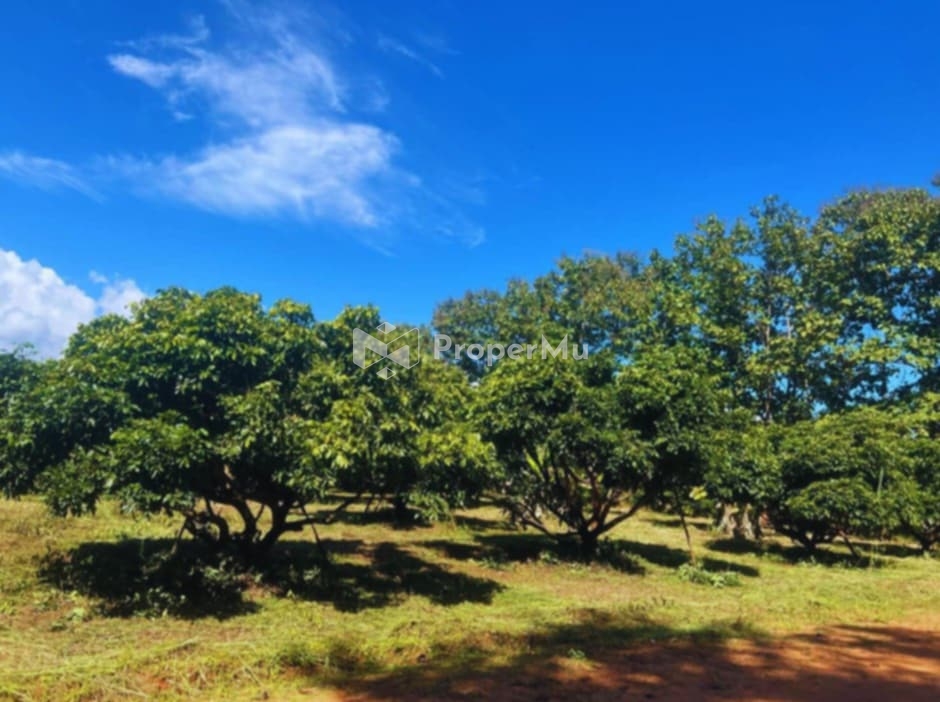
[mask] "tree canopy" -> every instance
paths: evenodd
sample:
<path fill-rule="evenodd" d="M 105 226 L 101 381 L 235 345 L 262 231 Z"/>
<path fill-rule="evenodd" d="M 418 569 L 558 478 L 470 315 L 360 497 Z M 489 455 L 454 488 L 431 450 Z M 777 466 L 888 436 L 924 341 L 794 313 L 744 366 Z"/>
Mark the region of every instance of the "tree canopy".
<path fill-rule="evenodd" d="M 133 306 L 129 316 L 106 315 L 78 328 L 59 359 L 36 361 L 25 347 L 0 353 L 0 487 L 10 496 L 40 491 L 56 514 L 92 512 L 103 496 L 112 496 L 129 512 L 179 514 L 182 532 L 255 561 L 285 533 L 326 521 L 354 499 L 391 503 L 396 519 L 441 519 L 456 507 L 491 498 L 519 524 L 578 541 L 585 556 L 593 556 L 603 535 L 647 505 L 676 512 L 737 507 L 809 549 L 836 539 L 904 535 L 930 550 L 940 536 L 940 199 L 921 188 L 854 192 L 834 200 L 812 220 L 772 197 L 732 224 L 708 217 L 691 233 L 677 238 L 672 253 L 563 256 L 553 270 L 531 281 L 511 280 L 503 291 L 482 289 L 439 304 L 429 327 L 415 328 L 424 343 L 409 350 L 412 367 L 387 374 L 359 366 L 350 345 L 355 333 L 385 334 L 377 307 L 346 308 L 333 320 L 317 321 L 308 305 L 284 299 L 267 307 L 259 297 L 227 287 L 201 294 L 171 287 Z M 531 345 L 535 354 L 484 357 L 455 353 L 456 345 Z M 443 333 L 453 342 L 440 356 L 431 338 Z M 313 502 L 333 502 L 333 513 L 309 513 Z M 561 352 L 563 340 L 569 349 L 587 347 L 587 357 Z"/>

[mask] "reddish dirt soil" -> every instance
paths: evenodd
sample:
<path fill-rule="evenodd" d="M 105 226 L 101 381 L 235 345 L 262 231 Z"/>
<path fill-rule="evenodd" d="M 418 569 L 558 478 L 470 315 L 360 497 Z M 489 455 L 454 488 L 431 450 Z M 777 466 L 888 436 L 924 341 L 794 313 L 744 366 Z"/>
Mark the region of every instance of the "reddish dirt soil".
<path fill-rule="evenodd" d="M 369 680 L 337 696 L 348 702 L 375 702 L 381 700 L 491 700 L 507 702 L 562 700 L 577 702 L 624 700 L 728 701 L 897 702 L 940 702 L 940 628 L 919 623 L 914 627 L 836 627 L 809 634 L 791 636 L 763 643 L 735 642 L 728 644 L 651 644 L 593 656 L 589 662 L 558 658 L 519 666 L 485 669 L 469 674 L 419 669 L 388 678 Z"/>

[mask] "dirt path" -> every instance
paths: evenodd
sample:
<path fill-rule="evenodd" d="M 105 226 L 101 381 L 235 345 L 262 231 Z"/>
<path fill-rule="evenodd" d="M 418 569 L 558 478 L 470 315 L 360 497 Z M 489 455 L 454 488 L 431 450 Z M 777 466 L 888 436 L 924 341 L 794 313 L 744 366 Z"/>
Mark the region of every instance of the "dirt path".
<path fill-rule="evenodd" d="M 602 653 L 587 661 L 558 658 L 512 667 L 487 669 L 456 675 L 428 667 L 394 677 L 366 681 L 358 689 L 341 692 L 336 698 L 352 702 L 374 702 L 380 700 L 430 700 L 473 699 L 502 701 L 561 700 L 572 702 L 627 700 L 652 700 L 705 701 L 714 700 L 848 702 L 940 702 L 940 628 L 919 624 L 915 627 L 837 627 L 805 635 L 796 635 L 765 643 L 737 642 L 729 644 L 649 644 L 622 651 Z"/>

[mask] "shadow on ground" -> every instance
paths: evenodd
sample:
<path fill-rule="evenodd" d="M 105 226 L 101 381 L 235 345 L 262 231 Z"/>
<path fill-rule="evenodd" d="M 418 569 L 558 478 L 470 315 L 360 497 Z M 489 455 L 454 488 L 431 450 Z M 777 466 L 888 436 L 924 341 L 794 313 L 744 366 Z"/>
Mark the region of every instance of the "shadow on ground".
<path fill-rule="evenodd" d="M 425 541 L 420 544 L 434 550 L 451 559 L 491 562 L 522 562 L 539 560 L 545 562 L 578 562 L 583 561 L 576 540 L 560 541 L 540 533 L 524 533 L 476 535 L 474 544 L 436 540 Z M 643 560 L 651 565 L 674 569 L 690 561 L 687 551 L 666 546 L 622 539 L 609 539 L 601 542 L 595 562 L 630 574 L 644 574 L 646 570 Z M 747 577 L 759 577 L 759 570 L 754 567 L 710 556 L 699 557 L 700 562 L 707 570 L 715 572 L 732 571 Z"/>
<path fill-rule="evenodd" d="M 155 615 L 167 614 L 183 618 L 217 617 L 221 619 L 258 610 L 258 605 L 244 598 L 247 588 L 260 586 L 277 595 L 326 602 L 341 610 L 351 611 L 396 605 L 411 596 L 423 596 L 435 604 L 449 606 L 466 602 L 489 603 L 502 586 L 493 581 L 449 570 L 442 565 L 424 560 L 390 541 L 368 546 L 359 540 L 327 540 L 323 542 L 328 559 L 314 542 L 288 541 L 276 545 L 266 568 L 248 572 L 207 551 L 201 543 L 187 540 L 178 543 L 175 553 L 170 538 L 84 543 L 68 552 L 51 552 L 43 558 L 38 572 L 41 580 L 66 592 L 76 591 L 99 601 L 98 609 L 104 616 Z"/>
<path fill-rule="evenodd" d="M 423 596 L 435 604 L 449 606 L 468 602 L 488 604 L 503 586 L 491 580 L 453 571 L 439 564 L 422 559 L 410 551 L 390 542 L 367 545 L 339 540 L 324 540 L 324 547 L 330 555 L 329 563 L 324 561 L 319 551 L 302 542 L 287 542 L 281 545 L 273 565 L 265 575 L 265 581 L 282 593 L 309 600 L 327 602 L 344 612 L 395 605 L 412 596 Z M 347 558 L 336 558 L 340 554 L 347 554 Z"/>
<path fill-rule="evenodd" d="M 661 517 L 649 519 L 649 523 L 655 526 L 673 529 L 681 528 L 683 522 L 677 517 Z M 704 533 L 709 531 L 713 528 L 709 523 L 695 520 L 696 519 L 686 519 L 686 523 L 689 528 L 693 528 Z"/>
<path fill-rule="evenodd" d="M 344 691 L 340 699 L 365 701 L 466 699 L 495 700 L 571 700 L 603 702 L 617 700 L 753 700 L 811 702 L 828 699 L 867 702 L 902 700 L 909 702 L 935 702 L 940 694 L 940 633 L 893 628 L 840 627 L 809 636 L 796 636 L 773 640 L 741 624 L 719 624 L 692 632 L 678 632 L 644 619 L 618 619 L 588 609 L 574 624 L 547 628 L 522 640 L 500 642 L 503 650 L 516 651 L 515 655 L 488 658 L 475 641 L 468 641 L 458 654 L 424 661 L 386 675 L 347 675 L 338 686 Z"/>
<path fill-rule="evenodd" d="M 257 610 L 257 605 L 244 599 L 243 594 L 247 584 L 245 578 L 226 569 L 224 562 L 197 541 L 180 541 L 174 553 L 174 539 L 129 539 L 118 542 L 86 542 L 66 552 L 51 551 L 40 560 L 39 575 L 41 581 L 67 592 L 75 591 L 100 601 L 97 608 L 105 616 L 127 616 L 135 614 L 161 615 L 166 614 L 189 619 L 212 617 L 222 619 Z"/>
<path fill-rule="evenodd" d="M 548 563 L 585 563 L 583 555 L 576 540 L 572 539 L 559 540 L 540 533 L 475 534 L 473 544 L 438 540 L 424 541 L 421 545 L 435 550 L 447 557 L 456 560 L 472 560 L 495 565 L 533 561 Z M 593 562 L 626 573 L 638 575 L 644 573 L 646 569 L 635 557 L 624 549 L 619 541 L 602 541 Z"/>
<path fill-rule="evenodd" d="M 412 514 L 404 515 L 397 514 L 391 507 L 375 507 L 368 510 L 352 510 L 346 509 L 338 511 L 334 509 L 320 509 L 313 514 L 324 523 L 337 524 L 344 524 L 354 526 L 381 525 L 390 529 L 406 531 L 421 528 L 425 528 L 429 525 L 423 523 Z"/>
<path fill-rule="evenodd" d="M 834 550 L 829 546 L 818 546 L 812 552 L 797 544 L 785 545 L 772 540 L 756 541 L 729 537 L 711 540 L 706 544 L 708 549 L 716 552 L 741 555 L 770 555 L 782 561 L 792 564 L 802 563 L 845 568 L 883 568 L 891 563 L 885 560 L 886 556 L 898 558 L 920 555 L 918 550 L 902 544 L 886 544 L 878 545 L 861 542 L 854 545 L 863 549 L 858 557 L 846 551 Z"/>

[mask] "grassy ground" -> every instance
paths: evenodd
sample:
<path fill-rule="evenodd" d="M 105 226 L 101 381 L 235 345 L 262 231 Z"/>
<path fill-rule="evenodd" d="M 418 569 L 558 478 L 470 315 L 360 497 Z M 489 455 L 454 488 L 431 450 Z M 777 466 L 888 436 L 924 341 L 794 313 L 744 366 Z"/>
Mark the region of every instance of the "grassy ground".
<path fill-rule="evenodd" d="M 700 643 L 737 637 L 762 642 L 833 625 L 921 622 L 940 613 L 940 563 L 893 544 L 859 567 L 837 546 L 808 561 L 781 541 L 759 551 L 717 538 L 702 521 L 692 523 L 696 551 L 710 572 L 723 573 L 724 588 L 683 580 L 678 569 L 687 561 L 683 532 L 670 516 L 643 513 L 614 531 L 605 564 L 588 566 L 568 559 L 548 539 L 508 529 L 495 509 L 485 508 L 460 514 L 453 523 L 400 530 L 355 512 L 319 531 L 332 555 L 332 566 L 321 568 L 310 534 L 296 535 L 279 553 L 281 575 L 274 584 L 257 579 L 240 596 L 224 591 L 204 602 L 170 601 L 161 615 L 161 593 L 142 601 L 128 597 L 129 572 L 142 555 L 171 543 L 178 523 L 169 519 L 137 520 L 122 516 L 108 503 L 94 517 L 54 519 L 36 501 L 0 502 L 0 699 L 48 700 L 111 699 L 304 699 L 393 680 L 427 685 L 436 680 L 518 668 L 538 659 L 565 659 L 586 666 L 616 648 L 660 642 Z"/>

